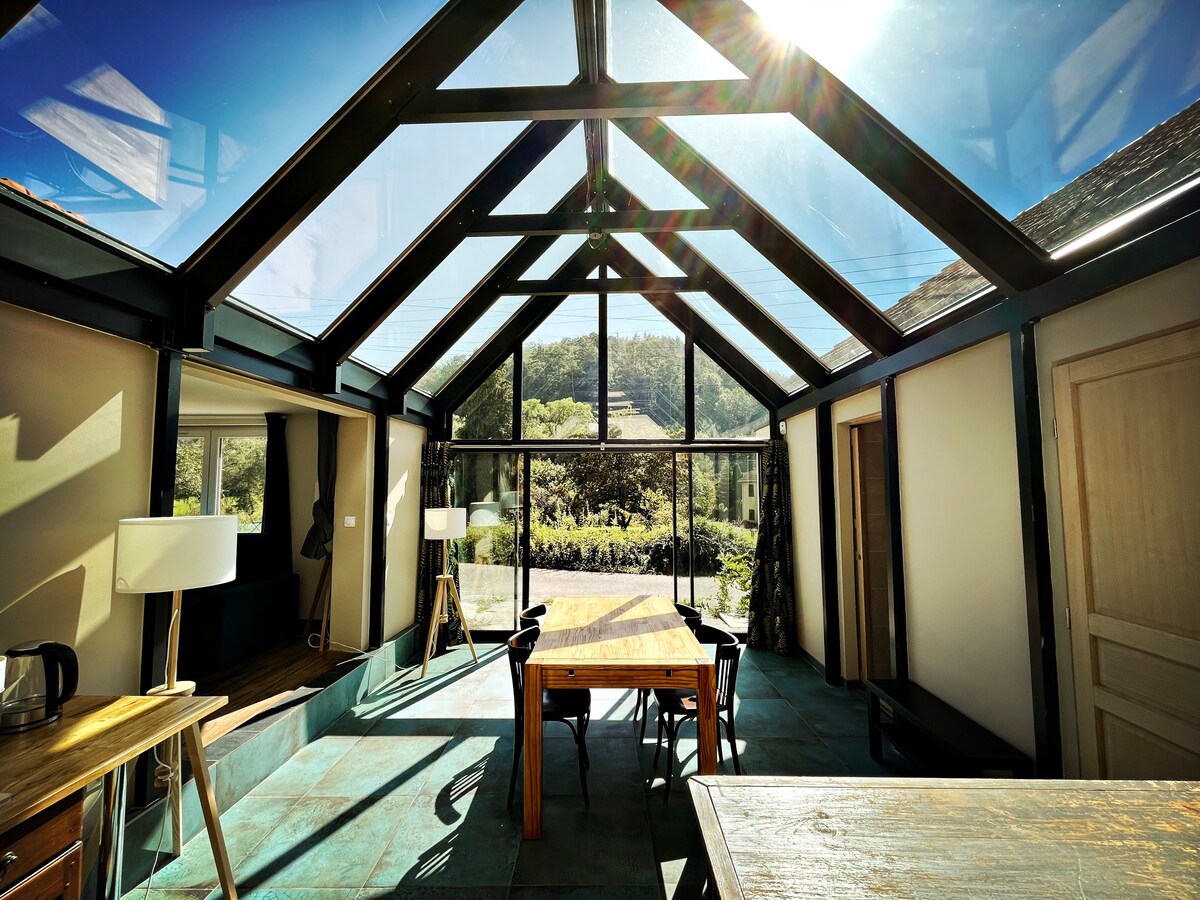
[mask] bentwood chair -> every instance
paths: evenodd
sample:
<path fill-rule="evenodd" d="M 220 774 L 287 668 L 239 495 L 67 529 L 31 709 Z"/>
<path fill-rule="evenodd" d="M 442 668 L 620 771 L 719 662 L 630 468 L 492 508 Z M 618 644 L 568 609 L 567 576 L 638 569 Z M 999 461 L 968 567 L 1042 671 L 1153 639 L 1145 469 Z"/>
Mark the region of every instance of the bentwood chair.
<path fill-rule="evenodd" d="M 585 807 L 590 805 L 586 776 L 589 763 L 585 739 L 590 717 L 591 694 L 589 689 L 544 689 L 542 696 L 542 723 L 553 721 L 562 722 L 570 728 L 578 748 L 579 774 Z M 507 807 L 512 809 L 523 747 L 525 694 L 524 685 L 524 666 L 532 652 L 540 633 L 540 628 L 535 625 L 513 634 L 506 643 L 514 696 L 515 724 L 513 757 Z"/>
<path fill-rule="evenodd" d="M 714 626 L 701 624 L 697 630 L 697 637 L 701 644 L 716 644 L 716 706 L 718 726 L 724 725 L 734 764 L 736 774 L 742 774 L 737 748 L 734 721 L 734 704 L 737 672 L 740 655 L 740 640 L 734 635 Z M 655 689 L 654 691 L 658 715 L 658 731 L 654 761 L 656 767 L 661 752 L 664 726 L 668 737 L 667 773 L 663 799 L 668 800 L 673 778 L 675 747 L 682 722 L 698 717 L 697 692 L 691 689 Z M 718 734 L 718 751 L 723 762 L 721 742 Z"/>
<path fill-rule="evenodd" d="M 519 623 L 522 629 L 536 624 L 539 627 L 543 624 L 548 611 L 547 603 L 533 605 L 519 612 Z"/>
<path fill-rule="evenodd" d="M 634 722 L 637 723 L 640 711 L 641 726 L 639 740 L 643 743 L 645 739 L 647 711 L 650 689 L 640 687 L 634 713 Z M 694 607 L 675 602 L 674 606 L 688 628 L 695 634 L 702 623 L 702 613 Z"/>

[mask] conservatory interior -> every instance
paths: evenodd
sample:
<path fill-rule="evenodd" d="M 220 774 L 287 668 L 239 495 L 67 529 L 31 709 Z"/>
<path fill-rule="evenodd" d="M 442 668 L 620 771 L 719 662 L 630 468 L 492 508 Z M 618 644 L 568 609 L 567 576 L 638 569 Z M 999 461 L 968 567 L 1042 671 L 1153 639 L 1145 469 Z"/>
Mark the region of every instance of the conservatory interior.
<path fill-rule="evenodd" d="M 182 4 L 19 0 L 0 9 L 0 425 L 5 435 L 0 511 L 0 855 L 0 896 L 232 896 L 642 897 L 1015 893 L 1122 896 L 1200 882 L 1192 847 L 1200 835 L 1200 603 L 1200 8 L 1190 0 L 980 0 L 364 0 Z M 166 580 L 138 582 L 127 562 L 140 518 L 223 529 L 222 550 L 197 528 L 157 561 Z M 117 752 L 103 734 L 121 703 L 194 714 Z M 31 654 L 47 661 L 39 722 L 15 718 L 31 692 Z M 22 807 L 35 766 L 48 761 L 54 790 Z M 75 841 L 28 856 L 45 825 Z M 69 758 L 92 767 L 68 785 Z"/>

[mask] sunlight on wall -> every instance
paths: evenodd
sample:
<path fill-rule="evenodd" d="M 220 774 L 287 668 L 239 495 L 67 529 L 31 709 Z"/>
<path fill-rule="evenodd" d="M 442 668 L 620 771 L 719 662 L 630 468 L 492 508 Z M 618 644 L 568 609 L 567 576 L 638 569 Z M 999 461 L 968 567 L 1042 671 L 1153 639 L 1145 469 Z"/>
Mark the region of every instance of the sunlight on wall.
<path fill-rule="evenodd" d="M 111 456 L 117 455 L 121 447 L 122 393 L 117 393 L 66 436 L 35 459 L 22 459 L 18 457 L 21 422 L 18 416 L 8 416 L 0 419 L 0 515 L 5 515 L 46 492 L 67 482 Z"/>

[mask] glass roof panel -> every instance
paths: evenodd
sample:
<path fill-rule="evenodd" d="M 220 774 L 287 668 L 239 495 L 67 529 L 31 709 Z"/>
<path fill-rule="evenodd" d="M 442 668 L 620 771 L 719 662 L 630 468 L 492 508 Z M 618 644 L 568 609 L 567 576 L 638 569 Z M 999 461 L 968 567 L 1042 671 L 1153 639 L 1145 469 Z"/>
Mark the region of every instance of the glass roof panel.
<path fill-rule="evenodd" d="M 637 295 L 617 294 L 607 298 L 608 334 L 608 438 L 631 440 L 675 439 L 684 437 L 685 418 L 684 361 L 685 347 L 682 333 L 646 300 Z"/>
<path fill-rule="evenodd" d="M 805 386 L 806 382 L 772 352 L 739 321 L 706 293 L 700 292 L 684 292 L 679 295 L 698 313 L 784 389 L 793 392 Z"/>
<path fill-rule="evenodd" d="M 631 82 L 674 81 L 708 79 L 743 79 L 745 75 L 655 0 L 611 0 L 609 24 L 609 51 L 608 72 L 616 81 Z"/>
<path fill-rule="evenodd" d="M 946 246 L 790 114 L 674 117 L 668 123 L 814 252 L 885 313 L 950 263 L 975 274 Z M 946 281 L 945 286 L 956 291 L 921 306 L 927 315 L 942 310 L 988 284 L 978 275 Z M 908 307 L 903 304 L 894 320 Z"/>
<path fill-rule="evenodd" d="M 441 88 L 498 87 L 566 84 L 579 75 L 572 0 L 525 0 L 522 4 L 491 34 L 479 46 L 443 84 Z"/>
<path fill-rule="evenodd" d="M 650 240 L 640 233 L 615 232 L 612 236 L 651 271 L 653 275 L 663 277 L 682 277 L 686 274 L 658 249 Z"/>
<path fill-rule="evenodd" d="M 769 438 L 770 415 L 766 408 L 700 348 L 695 348 L 695 435 L 696 439 L 729 438 Z"/>
<path fill-rule="evenodd" d="M 557 145 L 501 202 L 493 212 L 497 214 L 543 213 L 552 209 L 564 195 L 574 187 L 586 173 L 586 162 L 583 125 L 581 123 Z"/>
<path fill-rule="evenodd" d="M 816 356 L 823 357 L 836 345 L 849 336 L 847 330 L 756 250 L 748 241 L 732 231 L 698 231 L 681 234 L 690 244 L 755 301 Z"/>
<path fill-rule="evenodd" d="M 522 412 L 521 437 L 528 439 L 577 439 L 598 437 L 598 427 L 595 417 L 599 389 L 598 297 L 594 293 L 567 296 L 522 344 L 521 375 Z"/>
<path fill-rule="evenodd" d="M 415 383 L 416 389 L 431 394 L 436 393 L 456 374 L 475 352 L 487 342 L 529 298 L 505 296 L 498 299 L 472 326 L 439 361 Z"/>
<path fill-rule="evenodd" d="M 444 0 L 348 0 L 335 4 L 282 4 L 216 0 L 200 14 L 189 4 L 134 0 L 115 5 L 87 0 L 46 0 L 0 41 L 0 175 L 86 219 L 92 226 L 170 264 L 180 264 L 230 216 L 433 16 Z"/>
<path fill-rule="evenodd" d="M 439 265 L 359 347 L 354 354 L 355 358 L 385 372 L 390 371 L 441 322 L 455 305 L 483 278 L 518 241 L 518 237 L 473 237 L 461 242 Z"/>
<path fill-rule="evenodd" d="M 283 241 L 233 292 L 235 297 L 312 335 L 320 334 L 355 298 L 359 296 L 456 197 L 524 126 L 519 121 L 401 126 Z"/>
<path fill-rule="evenodd" d="M 579 234 L 566 234 L 558 237 L 554 242 L 530 267 L 521 277 L 525 280 L 537 280 L 548 279 L 578 250 L 584 246 L 584 242 Z"/>
<path fill-rule="evenodd" d="M 1052 4 L 1028 0 L 999 3 L 946 3 L 939 0 L 863 0 L 833 4 L 817 0 L 750 0 L 780 33 L 802 46 L 925 150 L 1044 247 L 1055 248 L 1200 171 L 1200 154 L 1196 154 L 1199 108 L 1157 130 L 1156 127 L 1200 101 L 1200 5 L 1191 0 L 1065 0 Z"/>
<path fill-rule="evenodd" d="M 612 176 L 645 205 L 654 209 L 703 209 L 707 206 L 615 126 L 608 124 L 610 168 Z"/>

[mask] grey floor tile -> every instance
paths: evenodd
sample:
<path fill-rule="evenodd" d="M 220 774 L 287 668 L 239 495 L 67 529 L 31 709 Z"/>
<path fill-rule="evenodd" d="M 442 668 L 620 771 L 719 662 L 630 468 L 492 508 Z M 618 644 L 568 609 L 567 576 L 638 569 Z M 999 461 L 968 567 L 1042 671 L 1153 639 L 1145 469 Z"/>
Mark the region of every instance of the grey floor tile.
<path fill-rule="evenodd" d="M 769 738 L 747 740 L 741 756 L 744 775 L 819 776 L 842 776 L 851 774 L 845 764 L 822 743 Z"/>
<path fill-rule="evenodd" d="M 812 701 L 805 702 L 793 701 L 793 706 L 806 723 L 822 738 L 833 737 L 865 737 L 867 730 L 867 704 L 856 698 L 842 698 L 834 700 Z"/>
<path fill-rule="evenodd" d="M 383 886 L 366 886 L 358 894 L 356 900 L 505 900 L 509 895 L 509 885 L 458 887 L 421 884 L 404 885 L 391 887 Z"/>
<path fill-rule="evenodd" d="M 302 797 L 357 743 L 358 738 L 354 736 L 327 736 L 318 739 L 303 747 L 285 763 L 251 791 L 250 797 Z"/>
<path fill-rule="evenodd" d="M 921 773 L 910 763 L 898 754 L 885 742 L 882 763 L 875 762 L 870 756 L 868 743 L 864 735 L 860 737 L 832 737 L 823 739 L 823 743 L 848 767 L 850 774 L 857 776 L 918 777 Z"/>
<path fill-rule="evenodd" d="M 377 737 L 369 734 L 356 742 L 311 788 L 308 796 L 343 797 L 359 797 L 418 793 L 425 782 L 431 767 L 449 741 L 449 737 L 425 736 L 397 736 Z"/>
<path fill-rule="evenodd" d="M 368 884 L 373 887 L 424 886 L 489 886 L 510 882 L 521 839 L 520 811 L 506 809 L 506 797 L 498 793 L 470 792 L 457 797 L 423 795 L 418 797 L 400 821 L 389 844 L 369 877 Z"/>
<path fill-rule="evenodd" d="M 540 841 L 522 841 L 513 878 L 513 885 L 651 885 L 657 882 L 650 831 L 643 800 L 620 797 L 597 798 L 590 808 L 584 809 L 576 797 L 546 797 L 543 804 L 543 832 Z"/>
<path fill-rule="evenodd" d="M 556 885 L 513 886 L 508 896 L 509 900 L 659 900 L 660 894 L 657 886 L 643 885 L 580 885 L 574 886 Z"/>
<path fill-rule="evenodd" d="M 790 738 L 801 741 L 817 739 L 817 734 L 801 717 L 788 701 L 781 699 L 742 699 L 735 706 L 735 726 L 737 737 L 748 740 L 761 737 Z"/>
<path fill-rule="evenodd" d="M 455 735 L 445 746 L 439 757 L 429 766 L 428 775 L 420 791 L 421 794 L 456 798 L 471 791 L 506 792 L 511 769 L 513 740 L 510 735 L 500 736 Z"/>

